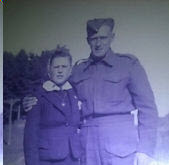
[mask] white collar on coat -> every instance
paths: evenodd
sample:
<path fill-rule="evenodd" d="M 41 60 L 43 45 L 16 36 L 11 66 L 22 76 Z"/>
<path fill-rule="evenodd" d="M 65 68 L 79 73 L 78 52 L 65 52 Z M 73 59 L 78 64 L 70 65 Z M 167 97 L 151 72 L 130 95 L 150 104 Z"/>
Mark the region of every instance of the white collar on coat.
<path fill-rule="evenodd" d="M 71 84 L 67 81 L 63 84 L 61 88 L 55 84 L 55 83 L 50 80 L 46 81 L 43 83 L 43 88 L 47 91 L 51 91 L 58 90 L 56 91 L 63 90 L 67 90 L 72 88 Z"/>

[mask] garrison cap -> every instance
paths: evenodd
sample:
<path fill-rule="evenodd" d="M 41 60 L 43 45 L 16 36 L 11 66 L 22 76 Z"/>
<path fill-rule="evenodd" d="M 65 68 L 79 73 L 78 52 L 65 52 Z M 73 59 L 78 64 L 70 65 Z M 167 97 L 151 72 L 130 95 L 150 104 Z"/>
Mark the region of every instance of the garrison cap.
<path fill-rule="evenodd" d="M 111 29 L 112 31 L 114 27 L 114 20 L 111 18 L 98 18 L 96 19 L 88 20 L 87 23 L 87 36 L 90 37 L 96 33 L 98 32 L 98 31 L 102 25 L 108 25 Z"/>

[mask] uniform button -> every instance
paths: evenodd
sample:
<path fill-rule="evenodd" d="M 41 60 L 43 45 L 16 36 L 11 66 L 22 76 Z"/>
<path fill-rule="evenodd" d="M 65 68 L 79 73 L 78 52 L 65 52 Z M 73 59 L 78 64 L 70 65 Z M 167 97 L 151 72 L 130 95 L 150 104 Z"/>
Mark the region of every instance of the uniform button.
<path fill-rule="evenodd" d="M 70 125 L 69 124 L 67 121 L 65 124 L 66 127 Z"/>
<path fill-rule="evenodd" d="M 76 131 L 77 134 L 80 134 L 80 130 L 79 127 Z"/>
<path fill-rule="evenodd" d="M 87 120 L 86 122 L 86 119 L 83 119 L 83 124 L 86 124 Z"/>

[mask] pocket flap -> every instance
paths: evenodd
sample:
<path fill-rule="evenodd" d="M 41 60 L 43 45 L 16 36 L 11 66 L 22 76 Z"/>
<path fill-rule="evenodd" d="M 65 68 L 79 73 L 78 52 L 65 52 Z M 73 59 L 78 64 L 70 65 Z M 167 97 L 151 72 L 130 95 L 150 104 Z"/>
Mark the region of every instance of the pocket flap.
<path fill-rule="evenodd" d="M 44 149 L 48 149 L 49 148 L 49 144 L 47 139 L 40 139 L 39 142 L 39 148 Z"/>
<path fill-rule="evenodd" d="M 75 76 L 73 79 L 73 82 L 78 84 L 79 83 L 80 83 L 86 80 L 90 79 L 90 76 L 86 74 L 83 74 L 79 76 Z"/>
<path fill-rule="evenodd" d="M 107 74 L 104 76 L 104 80 L 107 81 L 114 83 L 116 83 L 120 82 L 128 77 L 126 75 L 112 74 Z"/>
<path fill-rule="evenodd" d="M 116 83 L 120 82 L 124 79 L 126 78 L 124 77 L 119 76 L 115 75 L 108 75 L 110 76 L 105 76 L 104 79 L 106 81 L 113 82 L 111 83 Z"/>
<path fill-rule="evenodd" d="M 72 153 L 75 159 L 76 158 L 80 158 L 81 153 L 81 149 L 80 136 L 79 134 L 75 134 L 70 137 L 70 142 Z"/>
<path fill-rule="evenodd" d="M 49 160 L 53 161 L 56 160 L 60 160 L 66 158 L 69 152 L 68 139 L 63 137 L 58 137 L 60 138 L 55 137 L 57 138 L 51 138 L 46 140 L 42 139 L 39 141 L 39 155 L 41 160 Z"/>
<path fill-rule="evenodd" d="M 134 143 L 127 144 L 123 145 L 125 144 L 116 144 L 112 145 L 107 143 L 106 148 L 105 148 L 107 152 L 108 152 L 115 155 L 120 157 L 124 157 L 129 155 L 135 152 L 136 152 L 137 148 L 137 144 L 133 142 Z"/>

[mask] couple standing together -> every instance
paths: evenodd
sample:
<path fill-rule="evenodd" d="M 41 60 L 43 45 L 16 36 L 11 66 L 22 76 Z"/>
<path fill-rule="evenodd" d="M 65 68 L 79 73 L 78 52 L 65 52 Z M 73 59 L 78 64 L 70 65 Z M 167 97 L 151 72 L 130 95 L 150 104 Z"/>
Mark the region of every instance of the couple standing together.
<path fill-rule="evenodd" d="M 152 90 L 150 86 L 145 72 L 139 61 L 135 56 L 127 54 L 118 54 L 113 52 L 110 47 L 114 37 L 113 29 L 114 27 L 114 20 L 110 18 L 100 19 L 101 18 L 87 21 L 87 41 L 91 49 L 91 53 L 88 59 L 77 62 L 72 70 L 72 57 L 66 49 L 61 48 L 52 53 L 48 65 L 48 72 L 49 80 L 43 83 L 42 87 L 39 88 L 35 94 L 36 98 L 30 97 L 25 97 L 23 103 L 25 109 L 29 110 L 25 127 L 24 146 L 26 165 L 75 165 L 79 164 L 84 165 L 149 165 L 152 159 L 156 141 L 157 117 L 157 111 Z M 138 125 L 134 125 L 134 118 L 132 111 L 138 109 Z"/>

